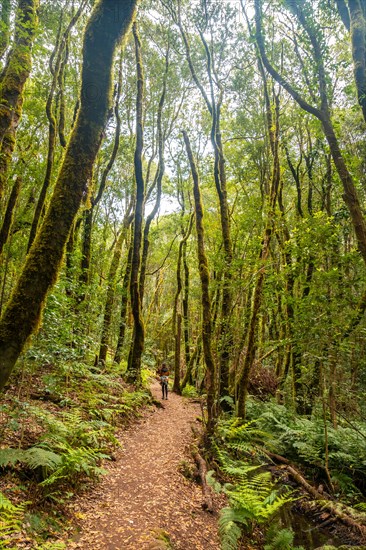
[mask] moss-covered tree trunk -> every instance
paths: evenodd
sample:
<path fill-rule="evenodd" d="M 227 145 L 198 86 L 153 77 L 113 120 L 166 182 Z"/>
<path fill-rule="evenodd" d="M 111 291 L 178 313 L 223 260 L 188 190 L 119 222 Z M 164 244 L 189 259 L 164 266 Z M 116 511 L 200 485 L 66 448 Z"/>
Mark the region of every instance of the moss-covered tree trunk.
<path fill-rule="evenodd" d="M 141 44 L 136 23 L 133 28 L 134 35 L 137 70 L 136 124 L 136 144 L 134 160 L 136 187 L 136 195 L 133 230 L 133 250 L 132 254 L 130 287 L 131 305 L 134 322 L 134 330 L 129 354 L 127 378 L 129 382 L 139 384 L 141 380 L 141 359 L 144 347 L 145 330 L 142 312 L 139 282 L 139 273 L 141 262 L 142 230 L 145 187 L 143 172 L 142 154 L 143 150 L 143 110 L 144 80 L 141 50 Z"/>
<path fill-rule="evenodd" d="M 108 348 L 109 344 L 113 310 L 113 306 L 115 298 L 115 290 L 116 278 L 121 258 L 123 244 L 126 238 L 128 227 L 131 221 L 129 210 L 125 216 L 122 229 L 120 235 L 117 240 L 110 267 L 107 280 L 107 293 L 103 319 L 101 341 L 99 353 L 99 363 L 105 365 L 107 357 Z"/>
<path fill-rule="evenodd" d="M 18 0 L 15 25 L 14 46 L 9 54 L 0 84 L 0 200 L 4 192 L 9 168 L 16 141 L 16 132 L 22 113 L 24 88 L 31 69 L 31 57 L 32 47 L 38 22 L 37 13 L 39 0 Z M 4 2 L 1 9 L 8 10 Z"/>
<path fill-rule="evenodd" d="M 122 285 L 120 315 L 119 328 L 117 344 L 115 353 L 114 358 L 114 362 L 119 365 L 122 360 L 122 353 L 125 335 L 127 318 L 127 311 L 129 300 L 129 289 L 131 274 L 132 255 L 133 247 L 133 243 L 131 243 L 129 247 L 127 262 L 124 273 Z"/>
<path fill-rule="evenodd" d="M 66 46 L 70 32 L 77 22 L 85 6 L 85 2 L 82 2 L 79 7 L 76 13 L 72 18 L 62 36 L 58 39 L 52 52 L 49 64 L 52 76 L 51 85 L 46 104 L 46 113 L 49 125 L 48 142 L 48 148 L 46 170 L 42 187 L 39 195 L 34 214 L 29 237 L 27 250 L 29 250 L 34 240 L 41 217 L 44 210 L 47 193 L 50 186 L 53 170 L 57 131 L 57 121 L 54 103 L 54 98 L 59 80 L 60 73 L 65 53 Z M 53 58 L 55 61 L 53 65 Z"/>
<path fill-rule="evenodd" d="M 0 7 L 0 61 L 4 55 L 9 44 L 10 32 L 9 28 L 10 26 L 11 2 L 11 0 L 2 0 Z"/>
<path fill-rule="evenodd" d="M 219 394 L 223 396 L 229 394 L 229 365 L 232 348 L 232 338 L 230 322 L 232 303 L 232 245 L 230 221 L 230 212 L 228 200 L 224 150 L 221 137 L 221 107 L 223 99 L 223 86 L 215 75 L 214 62 L 211 50 L 206 40 L 204 33 L 200 31 L 200 35 L 206 56 L 207 75 L 210 88 L 210 97 L 209 97 L 196 72 L 190 50 L 188 39 L 181 20 L 179 9 L 177 14 L 173 14 L 180 30 L 185 49 L 187 61 L 194 81 L 202 96 L 211 117 L 211 141 L 214 153 L 214 178 L 219 204 L 221 228 L 224 252 L 224 260 L 220 323 L 219 342 Z M 215 85 L 219 87 L 218 97 L 215 97 Z"/>
<path fill-rule="evenodd" d="M 116 47 L 128 31 L 136 9 L 137 0 L 126 0 L 122 8 L 117 0 L 100 0 L 94 7 L 84 34 L 82 78 L 80 106 L 74 128 L 69 141 L 47 212 L 28 255 L 24 266 L 5 311 L 0 321 L 0 390 L 4 387 L 19 356 L 22 351 L 29 336 L 36 330 L 40 320 L 47 293 L 56 280 L 62 261 L 66 244 L 77 213 L 91 181 L 93 165 L 99 148 L 111 100 L 112 66 Z"/>
<path fill-rule="evenodd" d="M 206 370 L 205 384 L 207 392 L 207 410 L 208 414 L 207 425 L 207 432 L 209 435 L 213 433 L 217 417 L 216 367 L 214 357 L 212 351 L 212 333 L 211 302 L 209 292 L 209 273 L 208 262 L 205 250 L 205 244 L 203 220 L 203 209 L 200 190 L 198 173 L 187 133 L 184 130 L 183 134 L 192 175 L 196 223 L 198 265 L 201 284 L 202 326 L 202 338 Z"/>
<path fill-rule="evenodd" d="M 17 177 L 12 189 L 7 205 L 3 222 L 0 232 L 0 257 L 8 239 L 13 221 L 13 216 L 17 201 L 20 191 L 21 182 L 21 178 Z"/>

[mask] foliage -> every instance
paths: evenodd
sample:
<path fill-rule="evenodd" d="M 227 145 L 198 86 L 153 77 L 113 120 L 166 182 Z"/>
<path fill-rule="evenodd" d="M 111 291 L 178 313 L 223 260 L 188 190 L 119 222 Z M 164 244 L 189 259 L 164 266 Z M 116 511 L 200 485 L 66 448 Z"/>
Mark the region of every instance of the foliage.
<path fill-rule="evenodd" d="M 221 453 L 221 467 L 224 472 L 234 478 L 233 483 L 227 483 L 223 485 L 221 490 L 227 495 L 230 506 L 222 509 L 220 513 L 219 530 L 223 548 L 229 550 L 237 548 L 237 542 L 241 534 L 241 527 L 247 532 L 251 533 L 256 525 L 267 524 L 277 513 L 283 505 L 294 500 L 293 495 L 288 492 L 281 495 L 272 480 L 269 472 L 261 471 L 259 466 L 247 465 L 241 462 L 233 464 L 225 455 Z M 212 472 L 208 480 L 212 479 Z M 215 486 L 217 490 L 217 481 Z"/>
<path fill-rule="evenodd" d="M 182 396 L 184 397 L 191 398 L 197 397 L 198 395 L 196 388 L 194 386 L 187 384 L 184 388 L 182 392 Z"/>
<path fill-rule="evenodd" d="M 212 470 L 208 476 L 208 481 L 216 491 L 222 491 L 227 495 L 230 506 L 220 512 L 219 528 L 223 549 L 234 550 L 241 535 L 241 528 L 249 533 L 253 532 L 256 525 L 267 524 L 286 503 L 293 502 L 295 497 L 292 492 L 280 489 L 272 480 L 271 473 L 262 469 L 261 465 L 251 464 L 243 460 L 245 456 L 253 458 L 253 450 L 267 438 L 268 434 L 255 427 L 254 422 L 242 423 L 236 419 L 219 423 L 218 432 L 219 442 L 215 441 L 214 450 L 219 462 L 221 472 L 231 479 L 230 483 L 220 484 L 215 480 Z"/>
<path fill-rule="evenodd" d="M 274 528 L 270 529 L 267 534 L 266 538 L 269 542 L 264 546 L 264 550 L 304 550 L 303 546 L 293 546 L 294 536 L 294 532 L 290 529 L 282 529 L 278 530 L 277 526 Z"/>
<path fill-rule="evenodd" d="M 261 429 L 271 434 L 270 438 L 271 446 L 278 454 L 282 454 L 295 463 L 301 463 L 310 468 L 322 471 L 325 463 L 325 444 L 324 423 L 322 417 L 315 412 L 311 418 L 304 417 L 290 411 L 284 406 L 273 402 L 261 403 L 251 400 L 248 406 L 249 416 L 256 417 L 256 425 Z M 340 421 L 336 429 L 327 421 L 327 427 L 330 474 L 339 494 L 346 494 L 351 498 L 360 496 L 360 489 L 365 489 L 362 484 L 366 474 L 366 424 L 360 421 L 353 421 L 351 426 L 345 422 Z M 355 485 L 359 484 L 359 490 Z"/>
<path fill-rule="evenodd" d="M 11 544 L 11 536 L 20 530 L 26 505 L 26 503 L 15 505 L 0 492 L 0 514 L 1 518 L 0 525 L 0 548 L 10 548 L 8 544 Z"/>

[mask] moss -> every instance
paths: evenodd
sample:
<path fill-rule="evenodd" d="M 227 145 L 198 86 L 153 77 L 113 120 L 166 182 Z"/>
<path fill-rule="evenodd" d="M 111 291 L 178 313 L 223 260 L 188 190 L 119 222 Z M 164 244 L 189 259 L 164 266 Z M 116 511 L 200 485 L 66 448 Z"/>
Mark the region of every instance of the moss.
<path fill-rule="evenodd" d="M 131 266 L 131 282 L 130 287 L 131 305 L 134 322 L 134 328 L 133 337 L 128 360 L 128 369 L 127 378 L 130 383 L 136 383 L 138 386 L 141 382 L 141 359 L 144 347 L 145 331 L 141 308 L 141 300 L 139 280 L 139 273 L 141 262 L 142 230 L 144 197 L 145 187 L 142 162 L 143 142 L 143 108 L 144 80 L 141 51 L 141 44 L 137 28 L 137 24 L 135 23 L 133 29 L 135 45 L 137 76 L 136 119 L 136 136 L 135 161 L 136 198 L 133 234 L 133 242 Z"/>
<path fill-rule="evenodd" d="M 42 311 L 48 291 L 57 278 L 64 253 L 64 249 L 81 203 L 91 180 L 93 164 L 101 142 L 101 138 L 110 104 L 111 80 L 111 70 L 116 46 L 127 32 L 135 12 L 136 0 L 125 1 L 120 17 L 116 18 L 109 8 L 110 0 L 100 0 L 95 6 L 86 28 L 84 37 L 81 100 L 80 108 L 76 121 L 55 186 L 48 210 L 31 249 L 12 295 L 0 322 L 0 389 L 3 388 L 28 338 L 39 326 Z M 91 86 L 98 91 L 98 102 L 94 101 L 89 92 Z"/>
<path fill-rule="evenodd" d="M 14 125 L 14 113 L 16 114 L 15 123 L 17 125 L 22 112 L 23 96 L 24 87 L 30 73 L 31 67 L 31 52 L 36 29 L 38 24 L 37 11 L 39 4 L 39 0 L 19 0 L 15 25 L 14 47 L 9 58 L 1 83 L 0 92 L 0 144 L 2 144 L 5 135 L 11 126 Z"/>

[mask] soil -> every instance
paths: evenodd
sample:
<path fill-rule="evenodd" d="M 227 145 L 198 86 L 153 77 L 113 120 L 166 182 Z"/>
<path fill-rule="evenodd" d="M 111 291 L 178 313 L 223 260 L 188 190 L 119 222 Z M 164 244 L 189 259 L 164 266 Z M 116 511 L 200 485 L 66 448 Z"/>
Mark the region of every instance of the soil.
<path fill-rule="evenodd" d="M 77 516 L 81 518 L 79 535 L 67 547 L 86 550 L 155 550 L 167 548 L 178 550 L 220 549 L 217 522 L 217 508 L 212 515 L 202 509 L 202 492 L 200 486 L 189 480 L 182 473 L 192 462 L 190 447 L 194 439 L 192 426 L 199 428 L 201 411 L 198 404 L 170 393 L 168 400 L 161 400 L 161 388 L 157 383 L 152 386 L 153 396 L 161 401 L 163 406 L 145 413 L 140 421 L 122 435 L 122 449 L 116 453 L 116 461 L 108 464 L 108 473 L 93 491 L 77 501 Z M 220 507 L 216 501 L 215 508 Z"/>

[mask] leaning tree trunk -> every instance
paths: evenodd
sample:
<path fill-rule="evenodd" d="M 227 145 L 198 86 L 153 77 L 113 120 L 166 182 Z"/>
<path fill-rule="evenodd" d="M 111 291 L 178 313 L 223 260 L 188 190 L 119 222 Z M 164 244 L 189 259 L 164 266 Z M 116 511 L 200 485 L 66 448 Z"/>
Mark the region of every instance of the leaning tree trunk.
<path fill-rule="evenodd" d="M 16 19 L 15 25 L 14 46 L 9 55 L 6 66 L 1 78 L 0 97 L 0 199 L 2 197 L 16 140 L 16 132 L 22 113 L 24 87 L 31 70 L 31 55 L 32 47 L 38 22 L 37 16 L 38 0 L 18 0 Z"/>
<path fill-rule="evenodd" d="M 100 0 L 95 5 L 86 28 L 84 37 L 82 79 L 80 107 L 50 203 L 48 210 L 27 258 L 15 288 L 0 322 L 0 390 L 4 387 L 21 352 L 28 338 L 38 327 L 48 291 L 56 281 L 63 257 L 65 248 L 74 220 L 92 177 L 93 164 L 99 149 L 111 100 L 112 66 L 116 47 L 127 33 L 136 10 L 137 0 L 126 0 L 116 16 L 116 11 L 120 4 L 114 0 Z M 92 94 L 91 90 L 98 90 L 98 102 Z"/>
<path fill-rule="evenodd" d="M 8 201 L 2 226 L 0 232 L 0 256 L 1 256 L 5 245 L 7 242 L 9 236 L 13 221 L 13 216 L 16 205 L 20 191 L 21 179 L 18 175 L 14 184 Z"/>
<path fill-rule="evenodd" d="M 137 87 L 136 110 L 136 145 L 134 159 L 136 187 L 136 196 L 133 231 L 133 247 L 131 267 L 131 277 L 130 286 L 131 304 L 134 323 L 134 330 L 128 360 L 127 378 L 130 383 L 139 384 L 141 379 L 141 359 L 144 347 L 145 329 L 142 314 L 141 299 L 139 285 L 139 273 L 141 261 L 142 230 L 145 187 L 143 172 L 142 154 L 143 150 L 143 109 L 144 79 L 141 52 L 141 44 L 137 29 L 136 22 L 133 27 L 137 69 Z"/>
<path fill-rule="evenodd" d="M 119 110 L 119 105 L 122 87 L 122 53 L 121 51 L 119 66 L 119 70 L 116 97 L 114 107 L 114 113 L 116 121 L 116 127 L 113 147 L 111 155 L 103 171 L 97 194 L 90 199 L 91 206 L 84 213 L 84 227 L 82 245 L 81 272 L 79 278 L 81 285 L 81 291 L 78 297 L 79 304 L 85 300 L 87 287 L 90 281 L 90 270 L 91 258 L 92 242 L 93 220 L 95 208 L 100 201 L 106 186 L 108 176 L 116 160 L 119 148 L 121 128 L 121 120 Z"/>
<path fill-rule="evenodd" d="M 183 134 L 192 174 L 196 224 L 198 265 L 201 283 L 202 325 L 202 337 L 205 361 L 206 365 L 206 378 L 205 382 L 207 393 L 207 410 L 208 414 L 207 425 L 207 432 L 209 436 L 213 433 L 217 416 L 216 368 L 212 350 L 212 331 L 211 304 L 209 292 L 209 273 L 208 262 L 205 249 L 203 218 L 203 209 L 199 184 L 199 178 L 189 139 L 187 134 L 184 130 Z"/>

